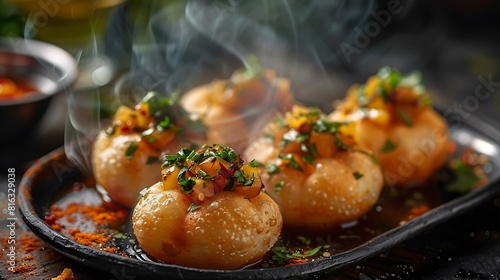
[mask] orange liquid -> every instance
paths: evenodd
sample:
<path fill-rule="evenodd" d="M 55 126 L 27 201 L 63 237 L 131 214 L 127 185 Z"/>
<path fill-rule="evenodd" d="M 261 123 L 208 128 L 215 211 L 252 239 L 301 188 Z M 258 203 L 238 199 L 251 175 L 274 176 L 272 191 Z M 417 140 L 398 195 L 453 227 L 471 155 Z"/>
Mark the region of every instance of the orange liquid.
<path fill-rule="evenodd" d="M 35 88 L 27 84 L 21 83 L 17 83 L 10 79 L 6 78 L 0 78 L 0 98 L 18 98 L 23 96 L 28 93 L 35 92 Z"/>

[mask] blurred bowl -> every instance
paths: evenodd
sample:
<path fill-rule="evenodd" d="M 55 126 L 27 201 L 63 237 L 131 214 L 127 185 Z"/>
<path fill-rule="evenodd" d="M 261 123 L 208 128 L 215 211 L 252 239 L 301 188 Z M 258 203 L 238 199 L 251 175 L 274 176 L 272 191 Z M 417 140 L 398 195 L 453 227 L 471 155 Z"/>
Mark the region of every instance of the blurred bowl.
<path fill-rule="evenodd" d="M 19 38 L 0 38 L 0 78 L 7 78 L 19 85 L 28 85 L 33 88 L 33 91 L 14 97 L 0 96 L 0 122 L 3 126 L 4 136 L 0 138 L 0 143 L 10 143 L 32 135 L 45 112 L 53 96 L 67 89 L 75 79 L 78 73 L 76 61 L 71 55 L 62 49 L 53 45 L 37 41 Z"/>

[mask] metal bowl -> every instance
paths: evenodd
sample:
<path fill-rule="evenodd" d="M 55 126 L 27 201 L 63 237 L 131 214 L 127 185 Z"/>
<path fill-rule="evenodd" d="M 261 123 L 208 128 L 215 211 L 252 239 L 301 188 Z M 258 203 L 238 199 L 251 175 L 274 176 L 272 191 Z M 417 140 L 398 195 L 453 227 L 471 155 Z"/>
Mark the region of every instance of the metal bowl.
<path fill-rule="evenodd" d="M 19 38 L 0 38 L 0 77 L 10 79 L 17 83 L 28 84 L 35 88 L 35 92 L 28 93 L 21 97 L 11 98 L 0 98 L 0 123 L 2 123 L 5 137 L 0 138 L 0 143 L 14 142 L 24 137 L 29 137 L 46 111 L 52 97 L 68 88 L 75 79 L 78 73 L 76 61 L 71 55 L 62 49 L 53 45 L 37 41 Z"/>

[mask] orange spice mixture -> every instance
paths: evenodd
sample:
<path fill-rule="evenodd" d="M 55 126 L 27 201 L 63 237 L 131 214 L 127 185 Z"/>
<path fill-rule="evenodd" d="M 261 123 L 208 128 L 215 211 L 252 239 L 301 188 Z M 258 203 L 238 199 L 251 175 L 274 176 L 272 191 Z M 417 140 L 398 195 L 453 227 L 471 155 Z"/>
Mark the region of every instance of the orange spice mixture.
<path fill-rule="evenodd" d="M 51 279 L 52 280 L 68 280 L 75 279 L 72 270 L 69 268 L 64 268 L 64 270 L 58 276 Z"/>
<path fill-rule="evenodd" d="M 81 203 L 71 203 L 63 208 L 56 205 L 51 205 L 49 214 L 45 216 L 45 221 L 55 230 L 62 232 L 65 228 L 71 238 L 82 245 L 88 246 L 111 253 L 116 253 L 119 249 L 108 244 L 114 238 L 108 229 L 116 228 L 124 223 L 128 215 L 126 210 L 110 204 L 96 205 L 88 205 Z M 93 223 L 96 227 L 95 231 L 89 232 L 81 232 L 77 226 L 78 218 L 82 218 Z M 73 226 L 66 229 L 68 223 Z"/>

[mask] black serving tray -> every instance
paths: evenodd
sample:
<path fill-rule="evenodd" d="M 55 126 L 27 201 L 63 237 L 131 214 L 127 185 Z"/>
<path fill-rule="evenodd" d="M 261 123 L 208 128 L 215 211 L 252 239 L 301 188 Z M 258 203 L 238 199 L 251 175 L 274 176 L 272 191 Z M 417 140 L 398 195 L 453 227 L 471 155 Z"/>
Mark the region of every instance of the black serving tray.
<path fill-rule="evenodd" d="M 56 196 L 69 181 L 84 177 L 81 171 L 68 160 L 61 148 L 37 160 L 26 172 L 20 184 L 20 193 L 18 197 L 19 207 L 24 221 L 33 232 L 60 253 L 78 262 L 103 271 L 120 270 L 123 275 L 148 279 L 170 279 L 174 278 L 191 279 L 266 279 L 305 278 L 324 275 L 345 267 L 360 263 L 422 233 L 427 230 L 450 219 L 460 215 L 486 202 L 500 194 L 500 128 L 492 120 L 472 116 L 457 123 L 456 119 L 450 122 L 450 137 L 458 144 L 459 148 L 469 147 L 478 152 L 487 155 L 492 166 L 488 170 L 489 184 L 460 196 L 453 197 L 415 219 L 377 235 L 366 242 L 346 251 L 299 265 L 266 268 L 234 270 L 218 270 L 198 269 L 122 256 L 102 251 L 82 245 L 54 230 L 44 222 L 44 216 Z"/>

